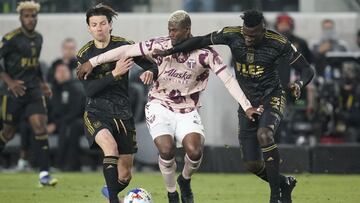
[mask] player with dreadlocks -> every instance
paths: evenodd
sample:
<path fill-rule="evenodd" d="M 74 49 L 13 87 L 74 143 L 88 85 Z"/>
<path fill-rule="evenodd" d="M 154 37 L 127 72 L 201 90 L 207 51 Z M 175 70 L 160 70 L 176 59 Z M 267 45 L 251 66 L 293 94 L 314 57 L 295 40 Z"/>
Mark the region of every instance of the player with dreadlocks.
<path fill-rule="evenodd" d="M 307 61 L 285 37 L 271 30 L 265 29 L 265 21 L 262 13 L 254 10 L 250 10 L 245 12 L 242 17 L 243 21 L 243 26 L 226 27 L 216 32 L 203 36 L 194 37 L 172 48 L 165 51 L 156 51 L 160 55 L 165 55 L 192 50 L 211 45 L 227 45 L 231 50 L 234 60 L 236 76 L 237 80 L 247 97 L 254 106 L 264 105 L 264 112 L 254 123 L 246 117 L 241 107 L 238 111 L 239 123 L 240 130 L 239 133 L 239 140 L 243 159 L 248 170 L 269 183 L 271 191 L 270 199 L 270 203 L 292 203 L 291 194 L 296 184 L 296 179 L 291 176 L 279 175 L 279 151 L 274 139 L 274 135 L 282 118 L 286 100 L 283 89 L 281 86 L 276 66 L 278 59 L 283 58 L 287 61 L 290 66 L 300 73 L 300 79 L 294 82 L 290 87 L 293 95 L 296 99 L 300 97 L 300 90 L 310 82 L 313 77 L 314 73 Z"/>

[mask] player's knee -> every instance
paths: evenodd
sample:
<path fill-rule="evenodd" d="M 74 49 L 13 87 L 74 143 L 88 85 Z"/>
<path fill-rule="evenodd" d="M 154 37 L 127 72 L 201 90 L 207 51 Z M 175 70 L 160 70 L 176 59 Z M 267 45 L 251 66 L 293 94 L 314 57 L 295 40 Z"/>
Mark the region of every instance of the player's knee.
<path fill-rule="evenodd" d="M 132 176 L 131 169 L 127 170 L 129 169 L 125 170 L 120 174 L 119 175 L 118 179 L 122 182 L 125 183 L 130 183 L 130 182 L 132 178 Z"/>
<path fill-rule="evenodd" d="M 35 135 L 42 135 L 47 134 L 47 130 L 45 126 L 44 125 L 40 125 L 40 124 L 38 125 L 34 125 L 33 127 L 33 131 Z"/>
<path fill-rule="evenodd" d="M 246 161 L 245 163 L 244 161 L 244 166 L 246 169 L 248 171 L 255 174 L 259 172 L 257 171 L 260 171 L 262 167 L 262 162 L 260 161 Z"/>
<path fill-rule="evenodd" d="M 273 132 L 273 131 L 268 128 L 259 128 L 257 132 L 257 137 L 259 142 L 261 146 L 265 146 L 270 144 L 273 143 L 274 143 Z"/>
<path fill-rule="evenodd" d="M 16 132 L 16 129 L 14 128 L 4 128 L 3 133 L 4 138 L 9 141 L 10 140 L 13 138 Z"/>
<path fill-rule="evenodd" d="M 190 145 L 192 146 L 188 146 L 186 152 L 186 153 L 191 160 L 198 160 L 200 159 L 202 155 L 202 151 L 201 146 L 196 146 Z"/>
<path fill-rule="evenodd" d="M 174 156 L 174 151 L 172 146 L 170 145 L 164 145 L 158 148 L 159 149 L 159 153 L 162 159 L 169 160 L 173 158 Z"/>

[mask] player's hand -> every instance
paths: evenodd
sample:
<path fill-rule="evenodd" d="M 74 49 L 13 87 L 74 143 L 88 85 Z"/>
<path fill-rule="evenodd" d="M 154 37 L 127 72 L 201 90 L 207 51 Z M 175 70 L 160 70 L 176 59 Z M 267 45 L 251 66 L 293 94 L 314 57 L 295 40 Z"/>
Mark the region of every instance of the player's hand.
<path fill-rule="evenodd" d="M 12 80 L 11 82 L 7 84 L 8 86 L 8 90 L 10 90 L 15 96 L 16 97 L 17 97 L 25 95 L 26 87 L 24 85 L 24 81 L 20 80 Z"/>
<path fill-rule="evenodd" d="M 252 107 L 247 109 L 245 113 L 246 113 L 246 115 L 251 121 L 255 121 L 255 117 L 258 116 L 260 116 L 263 112 L 264 110 L 263 105 L 258 106 L 260 107 Z"/>
<path fill-rule="evenodd" d="M 140 76 L 141 81 L 146 85 L 152 84 L 153 80 L 153 74 L 154 76 L 153 72 L 149 71 L 144 71 L 146 72 L 143 72 Z"/>
<path fill-rule="evenodd" d="M 132 58 L 122 58 L 116 62 L 116 66 L 114 70 L 113 69 L 112 74 L 114 77 L 118 77 L 123 75 L 128 72 L 130 68 L 132 68 L 134 63 Z"/>
<path fill-rule="evenodd" d="M 76 68 L 77 78 L 80 80 L 84 80 L 82 79 L 86 80 L 89 74 L 92 72 L 93 68 L 90 62 L 88 61 L 80 65 Z"/>
<path fill-rule="evenodd" d="M 153 52 L 154 55 L 157 56 L 166 56 L 170 55 L 170 53 L 171 49 L 164 50 L 158 49 L 155 48 Z"/>
<path fill-rule="evenodd" d="M 300 98 L 301 94 L 301 90 L 300 85 L 296 83 L 292 83 L 290 86 L 292 96 L 297 100 Z"/>
<path fill-rule="evenodd" d="M 45 97 L 49 98 L 52 97 L 52 91 L 48 84 L 46 83 L 41 83 L 41 87 L 43 92 L 45 96 Z"/>

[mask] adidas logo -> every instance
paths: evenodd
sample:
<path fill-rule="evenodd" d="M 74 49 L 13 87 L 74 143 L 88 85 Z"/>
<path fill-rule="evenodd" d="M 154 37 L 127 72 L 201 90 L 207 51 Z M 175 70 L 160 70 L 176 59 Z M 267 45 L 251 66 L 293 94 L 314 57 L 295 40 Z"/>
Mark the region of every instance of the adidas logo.
<path fill-rule="evenodd" d="M 268 161 L 269 162 L 274 160 L 273 157 L 269 157 L 266 161 Z"/>

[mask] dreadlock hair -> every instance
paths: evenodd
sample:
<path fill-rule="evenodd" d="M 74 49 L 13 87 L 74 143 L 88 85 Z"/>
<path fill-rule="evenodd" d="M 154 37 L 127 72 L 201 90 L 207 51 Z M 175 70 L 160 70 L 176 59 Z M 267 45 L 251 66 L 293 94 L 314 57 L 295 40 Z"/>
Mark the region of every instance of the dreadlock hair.
<path fill-rule="evenodd" d="M 101 3 L 99 4 L 98 4 L 94 7 L 91 8 L 87 10 L 86 15 L 86 21 L 89 26 L 89 18 L 93 16 L 98 16 L 105 15 L 109 23 L 111 23 L 114 16 L 116 19 L 117 14 L 115 10 L 113 10 L 110 6 L 104 5 Z"/>
<path fill-rule="evenodd" d="M 260 23 L 264 23 L 265 21 L 263 14 L 261 12 L 254 10 L 247 10 L 249 11 L 245 11 L 243 15 L 241 17 L 244 21 L 244 25 L 247 27 L 254 27 L 260 24 Z"/>

